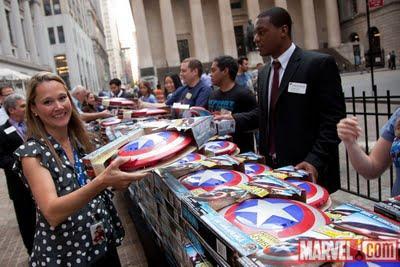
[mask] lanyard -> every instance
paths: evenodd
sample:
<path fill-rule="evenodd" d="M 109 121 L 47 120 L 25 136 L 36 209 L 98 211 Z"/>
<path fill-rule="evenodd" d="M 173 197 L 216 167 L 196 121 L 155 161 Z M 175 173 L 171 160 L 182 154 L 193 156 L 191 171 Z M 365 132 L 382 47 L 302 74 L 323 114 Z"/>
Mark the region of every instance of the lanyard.
<path fill-rule="evenodd" d="M 86 178 L 87 178 L 83 168 L 83 164 L 81 163 L 77 153 L 75 149 L 73 149 L 74 162 L 74 167 L 78 182 L 80 186 L 84 186 L 86 183 Z"/>

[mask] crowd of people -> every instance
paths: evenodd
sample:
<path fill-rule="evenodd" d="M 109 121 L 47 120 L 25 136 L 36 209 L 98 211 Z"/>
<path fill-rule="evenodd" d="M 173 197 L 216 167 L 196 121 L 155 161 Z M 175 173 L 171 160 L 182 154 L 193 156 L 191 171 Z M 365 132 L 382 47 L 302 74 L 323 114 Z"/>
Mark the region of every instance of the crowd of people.
<path fill-rule="evenodd" d="M 107 188 L 126 189 L 131 182 L 146 177 L 146 173 L 138 172 L 128 173 L 120 171 L 118 167 L 125 162 L 125 158 L 117 158 L 98 177 L 88 180 L 81 158 L 93 149 L 90 136 L 83 123 L 112 116 L 111 112 L 100 105 L 97 98 L 102 96 L 136 98 L 139 108 L 155 108 L 171 107 L 176 103 L 203 107 L 213 112 L 215 120 L 235 120 L 236 130 L 232 138 L 243 152 L 254 150 L 254 131 L 258 129 L 258 152 L 266 157 L 268 165 L 273 168 L 289 165 L 293 165 L 309 172 L 313 181 L 325 187 L 332 193 L 339 189 L 340 183 L 338 145 L 343 141 L 356 170 L 367 178 L 375 178 L 394 161 L 398 175 L 393 190 L 393 195 L 400 194 L 400 113 L 398 109 L 382 130 L 382 136 L 369 156 L 356 144 L 361 131 L 355 118 L 345 118 L 345 102 L 338 69 L 333 57 L 316 52 L 303 50 L 291 40 L 292 23 L 291 16 L 285 9 L 275 7 L 259 14 L 254 29 L 254 39 L 261 56 L 271 58 L 264 66 L 258 66 L 257 83 L 253 83 L 253 77 L 248 71 L 248 58 L 235 59 L 230 56 L 219 56 L 212 61 L 210 74 L 204 74 L 202 62 L 194 58 L 188 58 L 182 61 L 179 74 L 168 73 L 162 81 L 162 85 L 153 90 L 150 83 L 143 81 L 139 83 L 138 89 L 129 92 L 122 88 L 120 79 L 112 79 L 109 83 L 109 91 L 102 91 L 98 96 L 81 86 L 77 86 L 70 90 L 59 76 L 45 71 L 34 75 L 29 82 L 26 98 L 15 93 L 11 87 L 1 87 L 0 167 L 5 171 L 10 198 L 13 202 L 21 235 L 33 266 L 59 264 L 63 265 L 118 266 L 119 260 L 116 249 L 125 234 L 111 199 L 113 194 Z"/>

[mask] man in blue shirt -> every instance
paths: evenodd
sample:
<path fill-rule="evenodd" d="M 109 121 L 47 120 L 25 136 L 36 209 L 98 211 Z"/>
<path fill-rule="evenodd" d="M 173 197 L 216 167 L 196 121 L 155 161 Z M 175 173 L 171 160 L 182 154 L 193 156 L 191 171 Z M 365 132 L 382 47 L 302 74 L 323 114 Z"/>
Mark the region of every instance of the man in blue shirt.
<path fill-rule="evenodd" d="M 200 78 L 203 72 L 202 64 L 199 60 L 192 58 L 188 58 L 182 61 L 181 66 L 180 75 L 185 85 L 178 88 L 172 95 L 165 103 L 151 103 L 139 102 L 139 107 L 155 107 L 159 108 L 169 106 L 171 106 L 175 103 L 187 104 L 190 106 L 196 106 L 207 107 L 208 99 L 211 93 L 212 89 L 203 82 Z"/>
<path fill-rule="evenodd" d="M 239 69 L 236 78 L 236 83 L 241 86 L 246 88 L 253 92 L 254 92 L 254 89 L 252 81 L 252 75 L 248 72 L 249 66 L 248 58 L 246 57 L 240 57 L 238 60 Z"/>

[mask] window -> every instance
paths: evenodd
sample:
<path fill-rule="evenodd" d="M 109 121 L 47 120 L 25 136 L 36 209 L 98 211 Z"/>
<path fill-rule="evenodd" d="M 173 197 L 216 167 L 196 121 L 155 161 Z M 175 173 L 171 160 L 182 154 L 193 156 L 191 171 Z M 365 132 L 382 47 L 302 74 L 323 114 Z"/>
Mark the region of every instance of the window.
<path fill-rule="evenodd" d="M 235 0 L 237 1 L 233 1 L 229 4 L 231 5 L 231 9 L 241 9 L 242 7 L 242 5 L 241 0 Z"/>
<path fill-rule="evenodd" d="M 27 50 L 28 51 L 29 51 L 29 47 L 27 41 L 27 35 L 24 23 L 24 21 L 25 20 L 21 19 L 21 23 L 23 34 L 24 41 L 25 45 L 25 47 Z"/>
<path fill-rule="evenodd" d="M 63 28 L 63 26 L 59 26 L 58 25 L 57 30 L 59 41 L 59 43 L 65 43 L 65 38 Z"/>
<path fill-rule="evenodd" d="M 52 12 L 50 0 L 43 0 L 43 4 L 44 8 L 45 16 L 48 16 L 52 15 Z"/>
<path fill-rule="evenodd" d="M 56 69 L 59 76 L 63 78 L 63 79 L 66 83 L 68 88 L 70 88 L 69 74 L 69 70 L 66 57 L 65 55 L 58 55 L 54 57 Z"/>
<path fill-rule="evenodd" d="M 8 29 L 10 40 L 13 45 L 15 45 L 11 29 L 10 18 L 10 11 L 6 10 L 5 9 L 6 15 L 6 17 Z"/>
<path fill-rule="evenodd" d="M 243 26 L 239 25 L 241 26 L 234 26 L 234 29 L 236 44 L 238 56 L 246 56 L 246 51 L 245 36 Z"/>
<path fill-rule="evenodd" d="M 48 28 L 48 32 L 50 44 L 55 44 L 56 42 L 55 37 L 54 28 L 50 27 L 52 28 Z"/>
<path fill-rule="evenodd" d="M 187 38 L 182 40 L 178 40 L 178 49 L 179 53 L 180 61 L 182 61 L 187 58 L 190 57 L 189 46 Z"/>
<path fill-rule="evenodd" d="M 53 0 L 53 6 L 54 14 L 61 14 L 61 8 L 60 1 L 58 0 Z"/>
<path fill-rule="evenodd" d="M 358 13 L 357 0 L 352 0 L 352 14 L 354 15 Z"/>

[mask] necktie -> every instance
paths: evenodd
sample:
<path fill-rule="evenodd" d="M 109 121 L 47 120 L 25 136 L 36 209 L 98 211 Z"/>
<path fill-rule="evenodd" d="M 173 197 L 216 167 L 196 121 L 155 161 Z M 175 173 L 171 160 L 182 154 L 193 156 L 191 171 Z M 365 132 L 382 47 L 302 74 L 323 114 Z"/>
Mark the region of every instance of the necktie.
<path fill-rule="evenodd" d="M 279 92 L 279 70 L 281 67 L 281 65 L 279 61 L 273 61 L 272 65 L 274 70 L 272 83 L 271 88 L 270 104 L 269 121 L 269 131 L 268 135 L 269 151 L 269 155 L 274 156 L 276 151 L 275 148 L 275 124 L 276 120 L 275 115 L 275 109 L 278 96 Z"/>
<path fill-rule="evenodd" d="M 18 127 L 20 132 L 21 133 L 23 138 L 26 136 L 26 127 L 24 123 L 23 122 L 19 122 L 21 123 L 18 123 Z"/>

